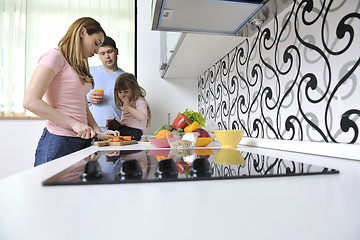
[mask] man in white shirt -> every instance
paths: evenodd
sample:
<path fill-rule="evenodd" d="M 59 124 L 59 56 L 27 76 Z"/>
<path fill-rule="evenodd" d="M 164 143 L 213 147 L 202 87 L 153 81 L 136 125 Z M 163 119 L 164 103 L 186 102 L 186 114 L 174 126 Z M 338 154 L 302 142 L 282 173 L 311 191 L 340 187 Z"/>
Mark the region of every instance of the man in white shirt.
<path fill-rule="evenodd" d="M 94 89 L 88 93 L 89 108 L 96 122 L 102 131 L 106 131 L 106 120 L 115 118 L 117 121 L 121 121 L 121 111 L 116 107 L 114 99 L 114 86 L 116 79 L 120 74 L 124 73 L 124 71 L 118 67 L 117 62 L 118 49 L 116 48 L 116 44 L 114 40 L 107 36 L 99 50 L 98 55 L 103 65 L 98 66 L 90 67 L 90 72 L 94 79 Z M 105 91 L 103 96 L 93 91 L 98 89 Z"/>

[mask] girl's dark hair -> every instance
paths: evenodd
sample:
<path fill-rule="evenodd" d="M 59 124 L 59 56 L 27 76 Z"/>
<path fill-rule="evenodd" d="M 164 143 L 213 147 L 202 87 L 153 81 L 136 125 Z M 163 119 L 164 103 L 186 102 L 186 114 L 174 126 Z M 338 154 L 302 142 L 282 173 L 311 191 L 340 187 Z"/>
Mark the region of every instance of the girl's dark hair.
<path fill-rule="evenodd" d="M 119 98 L 118 93 L 119 91 L 124 90 L 130 89 L 132 92 L 132 97 L 130 100 L 130 102 L 134 103 L 138 98 L 143 97 L 145 100 L 146 93 L 145 89 L 141 87 L 138 83 L 136 78 L 133 74 L 129 73 L 122 73 L 117 77 L 116 82 L 114 88 L 114 94 L 115 102 L 116 106 L 120 109 L 122 108 L 122 103 Z M 149 106 L 149 104 L 147 104 L 147 125 L 145 126 L 149 126 L 151 119 L 151 112 Z"/>

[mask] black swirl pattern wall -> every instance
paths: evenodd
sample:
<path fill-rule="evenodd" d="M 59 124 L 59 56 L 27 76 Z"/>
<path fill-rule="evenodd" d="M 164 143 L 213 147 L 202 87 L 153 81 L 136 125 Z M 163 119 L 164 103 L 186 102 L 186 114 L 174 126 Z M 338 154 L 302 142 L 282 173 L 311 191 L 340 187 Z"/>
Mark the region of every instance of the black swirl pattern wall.
<path fill-rule="evenodd" d="M 265 26 L 261 27 L 254 36 L 245 40 L 218 62 L 212 66 L 198 78 L 198 97 L 199 111 L 208 119 L 214 119 L 220 129 L 244 129 L 247 137 L 294 140 L 318 141 L 323 142 L 360 143 L 359 133 L 360 101 L 360 66 L 360 2 L 356 0 L 338 0 L 334 1 L 324 0 L 296 0 L 293 4 Z"/>

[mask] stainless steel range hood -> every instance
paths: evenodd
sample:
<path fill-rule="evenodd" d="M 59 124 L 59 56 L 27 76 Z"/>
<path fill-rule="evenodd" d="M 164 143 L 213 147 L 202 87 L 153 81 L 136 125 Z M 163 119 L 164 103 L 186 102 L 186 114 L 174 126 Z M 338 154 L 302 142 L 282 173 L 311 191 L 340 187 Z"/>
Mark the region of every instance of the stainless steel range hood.
<path fill-rule="evenodd" d="M 272 19 L 292 2 L 291 0 L 153 0 L 152 7 L 152 30 L 203 33 L 229 35 L 247 37 L 251 37 L 256 30 L 256 26 L 250 24 L 251 21 L 258 19 L 264 24 Z"/>

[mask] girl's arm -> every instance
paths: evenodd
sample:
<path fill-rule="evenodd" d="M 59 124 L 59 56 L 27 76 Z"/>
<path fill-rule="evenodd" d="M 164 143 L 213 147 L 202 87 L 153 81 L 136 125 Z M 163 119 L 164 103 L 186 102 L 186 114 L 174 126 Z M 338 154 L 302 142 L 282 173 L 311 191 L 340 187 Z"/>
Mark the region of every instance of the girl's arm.
<path fill-rule="evenodd" d="M 134 116 L 136 118 L 141 121 L 143 121 L 147 119 L 147 118 L 146 114 L 142 112 L 142 111 L 131 106 L 128 99 L 125 97 L 123 100 L 123 105 L 124 109 Z"/>
<path fill-rule="evenodd" d="M 82 138 L 87 139 L 91 138 L 95 136 L 95 132 L 91 127 L 76 120 L 58 111 L 42 100 L 43 97 L 50 84 L 56 75 L 49 69 L 45 67 L 41 66 L 37 66 L 33 74 L 24 96 L 23 106 L 40 117 L 57 123 L 68 127 L 73 129 L 77 136 Z"/>
<path fill-rule="evenodd" d="M 142 111 L 132 107 L 127 107 L 126 110 L 131 113 L 134 117 L 141 121 L 143 121 L 147 119 L 146 114 L 145 115 Z"/>

